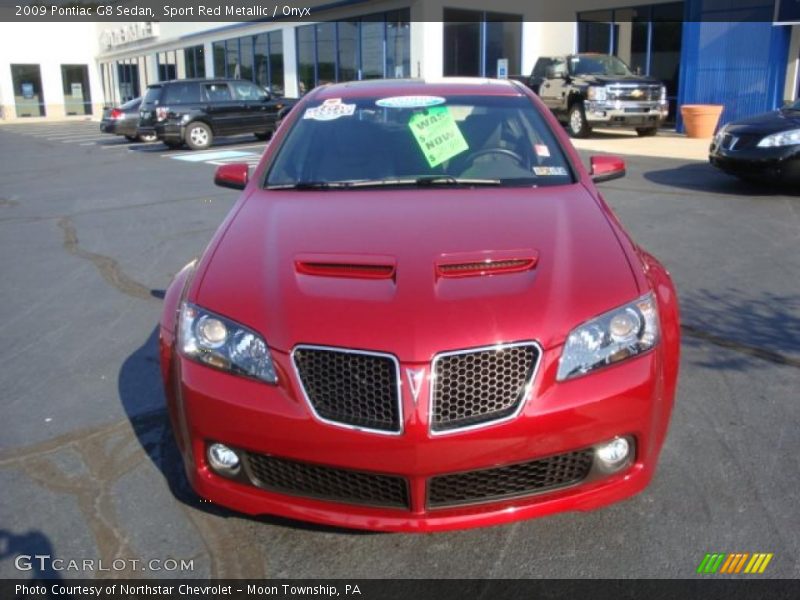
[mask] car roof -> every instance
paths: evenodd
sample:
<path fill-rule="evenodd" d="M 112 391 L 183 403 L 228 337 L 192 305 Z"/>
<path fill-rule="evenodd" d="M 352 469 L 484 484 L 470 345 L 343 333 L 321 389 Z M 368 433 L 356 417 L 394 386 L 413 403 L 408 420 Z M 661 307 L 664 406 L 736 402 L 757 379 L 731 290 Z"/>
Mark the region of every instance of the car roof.
<path fill-rule="evenodd" d="M 229 83 L 244 82 L 253 83 L 248 79 L 220 78 L 186 78 L 184 79 L 179 79 L 157 82 L 149 85 L 148 87 L 158 87 L 170 84 L 201 83 Z"/>
<path fill-rule="evenodd" d="M 348 98 L 397 95 L 482 95 L 505 96 L 519 96 L 524 94 L 521 88 L 509 80 L 483 78 L 451 77 L 432 79 L 381 79 L 329 84 L 316 88 L 313 95 L 318 99 L 337 98 Z"/>

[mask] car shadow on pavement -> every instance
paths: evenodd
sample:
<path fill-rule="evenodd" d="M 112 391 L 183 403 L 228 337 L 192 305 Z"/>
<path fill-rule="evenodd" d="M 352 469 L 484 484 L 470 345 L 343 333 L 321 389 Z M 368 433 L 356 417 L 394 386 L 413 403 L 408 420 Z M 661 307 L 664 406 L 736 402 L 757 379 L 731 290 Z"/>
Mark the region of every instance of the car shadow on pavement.
<path fill-rule="evenodd" d="M 17 561 L 18 557 L 22 558 L 20 565 L 24 570 L 19 573 L 18 577 L 31 576 L 26 584 L 34 584 L 40 582 L 52 583 L 62 579 L 60 572 L 53 569 L 51 562 L 56 555 L 50 539 L 40 530 L 30 530 L 24 533 L 17 534 L 5 529 L 0 529 L 0 561 L 10 559 Z M 53 597 L 48 593 L 46 597 Z"/>
<path fill-rule="evenodd" d="M 697 365 L 714 369 L 740 371 L 757 368 L 768 363 L 800 368 L 800 295 L 782 295 L 769 292 L 749 293 L 736 289 L 728 289 L 722 292 L 717 292 L 701 289 L 681 297 L 681 312 L 683 345 L 700 348 L 727 348 L 733 352 L 704 352 Z"/>
<path fill-rule="evenodd" d="M 210 151 L 234 148 L 239 145 L 254 146 L 260 144 L 265 144 L 268 142 L 259 140 L 251 135 L 239 136 L 216 138 L 211 146 L 205 150 Z M 187 152 L 191 150 L 186 146 L 171 148 L 160 142 L 140 144 L 131 144 L 129 148 L 131 151 L 147 153 Z"/>
<path fill-rule="evenodd" d="M 788 187 L 765 183 L 748 182 L 724 173 L 707 163 L 699 162 L 694 162 L 677 167 L 646 172 L 642 175 L 646 180 L 659 185 L 709 193 L 755 197 L 760 196 L 765 197 L 786 195 L 795 196 L 800 196 L 800 191 Z"/>
<path fill-rule="evenodd" d="M 132 353 L 122 364 L 118 377 L 118 391 L 121 402 L 137 440 L 148 457 L 159 470 L 175 499 L 191 508 L 224 518 L 234 517 L 287 528 L 353 535 L 371 534 L 372 532 L 319 525 L 266 515 L 253 517 L 235 512 L 203 500 L 194 492 L 185 473 L 181 455 L 173 435 L 163 392 L 159 362 L 158 331 L 157 325 L 142 346 Z M 156 398 L 161 408 L 151 408 Z"/>

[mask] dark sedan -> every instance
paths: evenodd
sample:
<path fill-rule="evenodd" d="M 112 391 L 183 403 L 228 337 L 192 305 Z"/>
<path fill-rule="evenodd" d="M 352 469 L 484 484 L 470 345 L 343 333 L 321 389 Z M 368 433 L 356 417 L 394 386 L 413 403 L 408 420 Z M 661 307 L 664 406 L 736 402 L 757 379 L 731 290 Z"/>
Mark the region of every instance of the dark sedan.
<path fill-rule="evenodd" d="M 766 181 L 795 185 L 800 183 L 800 99 L 777 111 L 763 114 L 743 120 L 730 123 L 721 128 L 712 141 L 709 157 L 711 164 L 730 174 L 749 181 Z"/>
<path fill-rule="evenodd" d="M 103 117 L 101 121 L 100 128 L 103 133 L 121 135 L 130 141 L 151 142 L 157 140 L 154 134 L 138 134 L 139 111 L 142 99 L 138 97 L 118 107 L 104 109 Z"/>

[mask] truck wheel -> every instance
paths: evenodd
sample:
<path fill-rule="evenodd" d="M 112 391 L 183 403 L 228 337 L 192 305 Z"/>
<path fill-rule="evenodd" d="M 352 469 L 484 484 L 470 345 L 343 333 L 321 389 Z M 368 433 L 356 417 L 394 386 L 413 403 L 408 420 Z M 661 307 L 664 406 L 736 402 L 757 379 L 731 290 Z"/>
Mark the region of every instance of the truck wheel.
<path fill-rule="evenodd" d="M 652 128 L 636 128 L 637 135 L 640 137 L 647 137 L 656 136 L 658 131 L 657 126 Z"/>
<path fill-rule="evenodd" d="M 587 137 L 591 130 L 586 119 L 585 114 L 584 107 L 582 102 L 577 102 L 573 104 L 568 113 L 568 122 L 567 127 L 569 132 L 572 137 L 579 138 Z"/>
<path fill-rule="evenodd" d="M 197 121 L 190 123 L 186 128 L 185 141 L 191 150 L 202 150 L 210 147 L 213 141 L 213 133 L 208 125 L 202 122 Z"/>

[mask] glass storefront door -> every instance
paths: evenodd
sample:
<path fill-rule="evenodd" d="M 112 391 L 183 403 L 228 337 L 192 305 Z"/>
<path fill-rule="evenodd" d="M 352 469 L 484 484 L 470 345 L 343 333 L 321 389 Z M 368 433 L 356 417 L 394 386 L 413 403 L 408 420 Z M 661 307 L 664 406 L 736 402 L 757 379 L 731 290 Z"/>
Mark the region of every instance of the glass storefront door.
<path fill-rule="evenodd" d="M 65 109 L 65 115 L 92 115 L 92 106 L 88 70 L 88 65 L 61 65 L 61 69 Z"/>
<path fill-rule="evenodd" d="M 46 117 L 45 101 L 42 89 L 40 68 L 39 64 L 11 64 L 11 70 L 17 117 Z"/>

